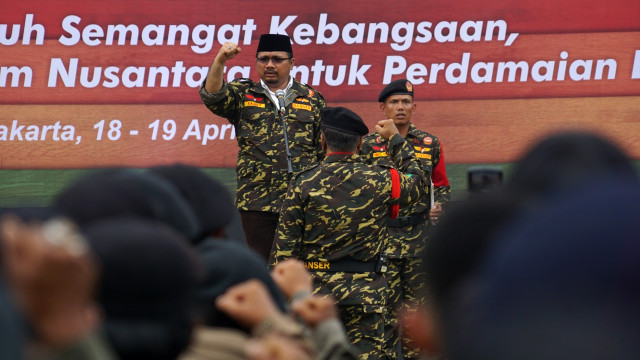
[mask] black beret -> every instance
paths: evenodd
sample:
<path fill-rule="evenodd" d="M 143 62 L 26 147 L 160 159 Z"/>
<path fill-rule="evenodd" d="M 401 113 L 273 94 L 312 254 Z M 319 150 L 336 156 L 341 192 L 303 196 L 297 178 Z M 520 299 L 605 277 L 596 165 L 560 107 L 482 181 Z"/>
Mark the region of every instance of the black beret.
<path fill-rule="evenodd" d="M 260 38 L 256 54 L 260 52 L 267 51 L 282 51 L 287 52 L 293 54 L 290 39 L 287 35 L 275 34 L 262 34 Z"/>
<path fill-rule="evenodd" d="M 200 223 L 200 239 L 210 235 L 220 229 L 224 228 L 230 224 L 236 209 L 229 191 L 220 183 L 216 181 L 199 168 L 193 166 L 181 164 L 172 164 L 174 165 L 152 167 L 150 171 L 158 175 L 168 181 L 175 186 L 178 191 L 192 208 Z"/>
<path fill-rule="evenodd" d="M 322 126 L 354 135 L 364 136 L 364 135 L 368 134 L 369 130 L 360 116 L 348 109 L 343 107 L 326 107 L 321 110 L 322 120 Z"/>
<path fill-rule="evenodd" d="M 378 98 L 378 102 L 384 102 L 389 96 L 394 95 L 410 95 L 413 97 L 414 94 L 413 90 L 413 86 L 411 82 L 406 79 L 399 79 L 388 84 L 381 92 Z"/>
<path fill-rule="evenodd" d="M 196 250 L 199 254 L 205 269 L 205 276 L 198 289 L 198 298 L 199 308 L 205 325 L 239 329 L 247 332 L 246 328 L 223 312 L 219 311 L 215 306 L 216 299 L 223 294 L 232 286 L 251 279 L 257 279 L 266 286 L 273 300 L 281 311 L 286 312 L 286 302 L 280 290 L 273 280 L 262 257 L 244 245 L 224 241 L 206 240 L 196 246 Z"/>
<path fill-rule="evenodd" d="M 169 225 L 192 239 L 196 239 L 200 234 L 200 227 L 198 219 L 194 211 L 178 192 L 172 184 L 157 175 L 147 172 L 141 172 L 130 169 L 112 168 L 103 169 L 84 175 L 57 196 L 54 204 L 56 209 L 76 222 L 82 227 L 91 222 L 107 218 L 130 216 L 148 219 L 153 219 Z"/>
<path fill-rule="evenodd" d="M 121 218 L 102 220 L 92 223 L 85 228 L 85 234 L 90 248 L 101 268 L 101 276 L 97 290 L 97 298 L 105 315 L 103 326 L 108 339 L 120 359 L 174 359 L 188 346 L 193 325 L 192 319 L 198 287 L 204 270 L 198 255 L 181 234 L 166 226 L 150 220 Z"/>

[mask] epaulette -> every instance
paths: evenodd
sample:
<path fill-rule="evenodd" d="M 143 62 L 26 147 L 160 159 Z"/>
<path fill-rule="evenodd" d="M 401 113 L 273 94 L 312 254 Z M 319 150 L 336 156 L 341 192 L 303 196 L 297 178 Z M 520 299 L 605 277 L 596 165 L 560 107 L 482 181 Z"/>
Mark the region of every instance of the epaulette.
<path fill-rule="evenodd" d="M 317 164 L 314 164 L 304 168 L 304 169 L 295 174 L 293 178 L 295 179 L 299 177 L 300 175 L 316 168 L 321 164 L 319 163 L 315 163 Z"/>
<path fill-rule="evenodd" d="M 366 140 L 371 140 L 375 142 L 375 139 L 379 136 L 380 136 L 377 132 L 373 131 L 375 132 L 371 132 L 363 137 L 365 141 Z M 384 141 L 386 141 L 385 139 Z"/>
<path fill-rule="evenodd" d="M 231 81 L 233 82 L 244 83 L 248 83 L 252 85 L 256 84 L 255 83 L 252 79 L 248 78 L 236 78 Z"/>
<path fill-rule="evenodd" d="M 379 164 L 375 163 L 377 164 L 373 165 L 374 166 L 381 167 L 387 169 L 396 169 L 396 167 L 392 165 L 388 164 L 381 163 Z"/>

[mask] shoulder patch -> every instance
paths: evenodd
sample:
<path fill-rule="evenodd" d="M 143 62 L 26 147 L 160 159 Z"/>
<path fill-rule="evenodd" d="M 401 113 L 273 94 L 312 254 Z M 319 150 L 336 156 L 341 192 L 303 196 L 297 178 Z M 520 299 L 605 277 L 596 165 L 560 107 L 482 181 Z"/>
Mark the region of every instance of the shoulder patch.
<path fill-rule="evenodd" d="M 257 96 L 253 96 L 252 94 L 246 93 L 245 96 L 248 99 L 252 101 L 255 101 L 260 102 L 264 100 L 264 96 L 261 97 Z"/>
<path fill-rule="evenodd" d="M 320 98 L 320 99 L 324 100 L 324 99 L 323 95 L 308 84 L 304 83 L 300 83 L 300 86 L 301 84 L 303 88 L 307 88 L 307 94 L 304 96 L 311 98 L 315 96 Z"/>

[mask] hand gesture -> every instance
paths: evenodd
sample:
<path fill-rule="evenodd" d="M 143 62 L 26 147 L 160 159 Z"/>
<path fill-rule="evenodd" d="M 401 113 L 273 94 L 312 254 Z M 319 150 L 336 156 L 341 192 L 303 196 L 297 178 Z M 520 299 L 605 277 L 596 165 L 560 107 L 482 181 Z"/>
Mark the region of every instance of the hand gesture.
<path fill-rule="evenodd" d="M 309 327 L 314 328 L 321 323 L 327 320 L 339 317 L 335 303 L 335 299 L 333 297 L 312 295 L 293 304 L 292 309 Z"/>
<path fill-rule="evenodd" d="M 234 58 L 241 52 L 241 48 L 236 44 L 232 42 L 225 42 L 222 47 L 221 47 L 217 56 L 216 55 L 216 60 L 219 60 L 223 63 Z"/>
<path fill-rule="evenodd" d="M 375 129 L 378 134 L 386 140 L 389 140 L 394 134 L 398 134 L 399 132 L 393 120 L 391 119 L 385 119 L 387 120 L 383 120 L 379 121 L 377 125 L 375 125 Z"/>
<path fill-rule="evenodd" d="M 41 226 L 26 225 L 16 218 L 8 217 L 0 221 L 0 236 L 2 240 L 3 263 L 8 282 L 17 296 L 19 304 L 42 341 L 51 345 L 60 345 L 69 344 L 93 330 L 99 322 L 99 318 L 96 306 L 92 298 L 93 291 L 97 281 L 97 266 L 88 251 L 88 247 L 70 222 L 58 219 L 52 220 Z"/>
<path fill-rule="evenodd" d="M 276 314 L 278 310 L 265 285 L 257 279 L 252 279 L 231 287 L 222 295 L 216 299 L 216 305 L 218 309 L 224 312 L 244 326 L 250 329 L 258 325 L 268 318 Z"/>
<path fill-rule="evenodd" d="M 287 259 L 287 260 L 280 262 L 276 265 L 271 273 L 271 275 L 275 282 L 285 295 L 287 298 L 291 298 L 294 294 L 303 292 L 312 293 L 312 279 L 310 274 L 306 269 L 302 261 L 295 259 Z"/>
<path fill-rule="evenodd" d="M 437 224 L 440 220 L 442 217 L 443 213 L 442 204 L 438 202 L 435 202 L 433 207 L 430 210 L 430 219 L 433 224 Z"/>

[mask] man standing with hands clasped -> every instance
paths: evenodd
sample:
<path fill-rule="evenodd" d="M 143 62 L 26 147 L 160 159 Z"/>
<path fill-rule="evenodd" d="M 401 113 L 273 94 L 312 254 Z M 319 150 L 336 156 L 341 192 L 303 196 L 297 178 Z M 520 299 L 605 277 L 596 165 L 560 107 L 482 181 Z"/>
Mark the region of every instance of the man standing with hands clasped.
<path fill-rule="evenodd" d="M 225 63 L 241 53 L 241 48 L 231 42 L 226 42 L 219 51 L 211 66 L 208 74 L 200 89 L 200 95 L 206 106 L 215 114 L 226 118 L 234 126 L 239 149 L 236 168 L 237 176 L 236 204 L 239 209 L 245 235 L 249 246 L 268 259 L 279 217 L 279 213 L 289 180 L 293 175 L 318 162 L 324 155 L 320 143 L 320 110 L 326 105 L 322 95 L 308 86 L 301 84 L 290 76 L 294 61 L 290 38 L 286 35 L 262 34 L 256 54 L 256 68 L 260 80 L 256 82 L 250 79 L 236 79 L 228 83 L 223 78 Z"/>
<path fill-rule="evenodd" d="M 404 78 L 389 83 L 381 92 L 378 99 L 381 111 L 388 119 L 392 119 L 400 134 L 412 149 L 420 163 L 425 178 L 432 183 L 429 196 L 400 210 L 398 218 L 388 220 L 387 224 L 390 237 L 390 245 L 386 251 L 389 258 L 389 270 L 387 274 L 391 291 L 386 328 L 395 330 L 398 325 L 398 310 L 404 305 L 423 303 L 425 297 L 421 293 L 424 289 L 424 275 L 422 269 L 422 259 L 426 241 L 427 231 L 430 225 L 437 224 L 443 214 L 441 205 L 448 202 L 450 189 L 446 174 L 441 143 L 436 136 L 416 128 L 411 120 L 416 107 L 413 97 L 414 93 L 413 84 Z M 389 152 L 390 143 L 375 132 L 364 137 L 361 153 L 368 162 L 375 164 L 392 164 Z M 415 346 L 403 338 L 403 359 L 412 359 L 418 356 Z M 399 335 L 396 330 L 393 342 L 399 341 Z"/>

